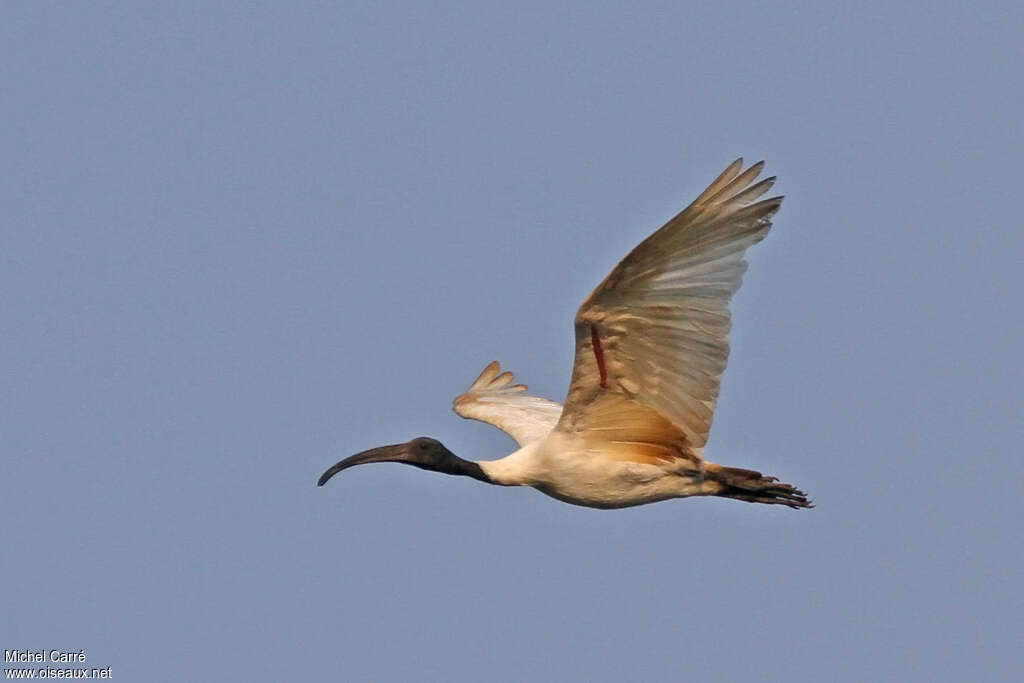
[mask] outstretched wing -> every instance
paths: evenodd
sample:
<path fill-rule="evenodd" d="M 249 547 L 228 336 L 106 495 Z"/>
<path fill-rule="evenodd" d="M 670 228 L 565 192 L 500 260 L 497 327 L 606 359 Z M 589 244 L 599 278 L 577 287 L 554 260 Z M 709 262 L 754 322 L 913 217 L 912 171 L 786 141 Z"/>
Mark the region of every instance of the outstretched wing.
<path fill-rule="evenodd" d="M 762 239 L 771 227 L 771 216 L 780 208 L 782 196 L 756 201 L 773 186 L 774 177 L 753 183 L 763 167 L 762 161 L 741 172 L 741 158 L 733 163 L 689 206 L 627 255 L 583 303 L 575 318 L 576 351 L 572 379 L 559 429 L 582 431 L 600 430 L 599 407 L 610 400 L 653 410 L 677 428 L 690 449 L 701 449 L 706 443 L 729 351 L 730 312 L 727 304 L 739 286 L 747 265 L 744 256 L 746 249 Z"/>
<path fill-rule="evenodd" d="M 486 422 L 506 432 L 522 446 L 545 436 L 555 427 L 562 411 L 562 406 L 550 400 L 525 394 L 527 387 L 521 384 L 511 384 L 514 378 L 513 373 L 508 371 L 502 372 L 498 362 L 494 361 L 488 365 L 468 389 L 454 400 L 453 410 L 462 417 Z"/>

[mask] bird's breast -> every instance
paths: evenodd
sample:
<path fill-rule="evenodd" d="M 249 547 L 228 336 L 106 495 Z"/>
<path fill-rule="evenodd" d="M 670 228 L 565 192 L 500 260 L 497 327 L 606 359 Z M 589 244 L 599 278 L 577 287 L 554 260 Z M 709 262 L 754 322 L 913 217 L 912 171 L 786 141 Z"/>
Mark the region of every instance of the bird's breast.
<path fill-rule="evenodd" d="M 540 443 L 531 455 L 531 480 L 528 484 L 548 495 L 565 502 L 594 508 L 619 508 L 643 504 L 700 493 L 702 482 L 692 463 L 673 460 L 658 462 L 631 460 L 623 457 L 622 449 L 614 445 L 608 446 L 585 442 L 572 436 L 554 433 Z"/>

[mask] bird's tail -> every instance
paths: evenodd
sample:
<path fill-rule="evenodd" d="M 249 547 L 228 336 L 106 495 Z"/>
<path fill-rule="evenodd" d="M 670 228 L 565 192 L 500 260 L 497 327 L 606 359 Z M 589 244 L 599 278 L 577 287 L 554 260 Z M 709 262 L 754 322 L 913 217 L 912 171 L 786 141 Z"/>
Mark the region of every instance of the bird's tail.
<path fill-rule="evenodd" d="M 705 476 L 707 480 L 717 482 L 722 489 L 712 494 L 755 503 L 780 504 L 795 508 L 809 508 L 814 506 L 805 493 L 790 484 L 780 483 L 777 478 L 763 475 L 759 472 L 745 469 L 719 466 L 712 463 L 705 463 Z"/>

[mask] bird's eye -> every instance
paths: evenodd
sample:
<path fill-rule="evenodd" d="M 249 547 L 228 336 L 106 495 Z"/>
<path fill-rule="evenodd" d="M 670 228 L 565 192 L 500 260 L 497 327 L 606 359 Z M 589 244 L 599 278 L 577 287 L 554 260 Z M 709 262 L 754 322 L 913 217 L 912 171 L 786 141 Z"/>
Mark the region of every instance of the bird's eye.
<path fill-rule="evenodd" d="M 418 446 L 420 450 L 427 450 L 429 445 L 425 442 L 419 442 Z"/>

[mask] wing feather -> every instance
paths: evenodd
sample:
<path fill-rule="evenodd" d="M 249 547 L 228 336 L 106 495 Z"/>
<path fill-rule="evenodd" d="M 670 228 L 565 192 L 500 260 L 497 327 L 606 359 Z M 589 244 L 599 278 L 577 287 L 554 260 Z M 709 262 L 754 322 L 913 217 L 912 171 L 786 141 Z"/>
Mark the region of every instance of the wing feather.
<path fill-rule="evenodd" d="M 512 372 L 502 371 L 498 362 L 494 361 L 488 365 L 468 389 L 454 400 L 453 410 L 462 417 L 486 422 L 506 432 L 522 446 L 546 436 L 556 424 L 562 411 L 562 406 L 550 400 L 525 394 L 527 387 L 522 384 L 512 384 L 514 377 Z"/>
<path fill-rule="evenodd" d="M 695 201 L 629 253 L 582 304 L 575 318 L 576 353 L 570 389 L 558 428 L 573 431 L 597 430 L 612 404 L 621 410 L 631 402 L 654 412 L 683 433 L 683 450 L 700 450 L 706 443 L 728 355 L 731 318 L 728 303 L 740 285 L 747 266 L 744 255 L 747 248 L 764 238 L 771 226 L 771 218 L 781 204 L 782 196 L 757 201 L 774 185 L 774 177 L 754 182 L 764 166 L 762 161 L 743 171 L 741 158 L 729 166 Z M 619 395 L 611 403 L 609 393 Z M 619 425 L 620 440 L 626 440 Z"/>

